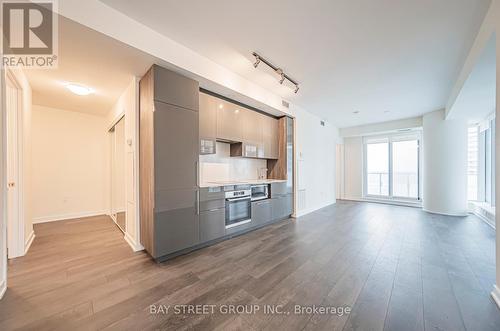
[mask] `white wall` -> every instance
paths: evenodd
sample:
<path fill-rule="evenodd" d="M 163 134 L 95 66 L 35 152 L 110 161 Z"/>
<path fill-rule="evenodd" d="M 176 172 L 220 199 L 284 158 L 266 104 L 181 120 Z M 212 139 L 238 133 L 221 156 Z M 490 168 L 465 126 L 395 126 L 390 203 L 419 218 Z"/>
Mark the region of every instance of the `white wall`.
<path fill-rule="evenodd" d="M 362 137 L 348 137 L 344 139 L 344 199 L 349 200 L 358 200 L 363 198 L 363 147 L 363 141 Z"/>
<path fill-rule="evenodd" d="M 296 107 L 292 110 L 295 116 L 296 134 L 297 185 L 297 215 L 299 216 L 326 206 L 336 202 L 335 192 L 336 188 L 335 183 L 335 160 L 336 144 L 338 140 L 338 129 L 326 121 L 324 126 L 320 125 L 320 118 L 310 113 Z"/>
<path fill-rule="evenodd" d="M 500 50 L 500 0 L 495 0 L 495 5 L 494 9 L 496 26 L 496 43 L 497 47 L 496 54 L 496 75 L 497 79 L 496 92 L 496 128 L 500 128 Z M 492 293 L 498 306 L 500 307 L 500 230 L 500 213 L 496 212 L 496 285 Z M 496 174 L 500 174 L 500 134 L 497 134 L 495 144 L 496 157 L 495 164 Z M 500 175 L 496 175 L 495 179 L 496 181 L 495 186 L 496 192 L 500 192 Z M 500 206 L 500 194 L 496 194 L 496 206 Z"/>
<path fill-rule="evenodd" d="M 40 222 L 94 215 L 105 214 L 108 197 L 106 184 L 109 178 L 107 172 L 108 152 L 106 118 L 104 117 L 34 105 L 33 110 L 32 132 L 33 144 L 32 152 L 33 168 L 33 216 L 35 222 Z"/>
<path fill-rule="evenodd" d="M 467 124 L 466 120 L 459 119 L 447 120 L 444 119 L 445 114 L 444 110 L 432 112 L 424 115 L 423 120 L 423 138 L 424 142 L 423 155 L 423 209 L 429 212 L 452 215 L 467 215 Z"/>
<path fill-rule="evenodd" d="M 6 194 L 7 196 L 6 187 L 6 175 L 5 168 L 6 159 L 4 153 L 4 143 L 5 139 L 4 137 L 6 130 L 4 125 L 5 107 L 4 71 L 2 68 L 0 71 L 0 299 L 2 298 L 6 290 L 7 284 L 7 246 L 6 223 L 7 220 L 5 204 L 6 206 Z"/>
<path fill-rule="evenodd" d="M 126 228 L 125 239 L 135 251 L 144 249 L 140 244 L 139 209 L 139 192 L 138 194 L 139 182 L 138 137 L 139 101 L 138 78 L 132 76 L 128 86 L 111 109 L 106 118 L 107 127 L 110 128 L 121 116 L 125 115 L 125 168 L 126 180 L 125 184 L 126 190 Z"/>

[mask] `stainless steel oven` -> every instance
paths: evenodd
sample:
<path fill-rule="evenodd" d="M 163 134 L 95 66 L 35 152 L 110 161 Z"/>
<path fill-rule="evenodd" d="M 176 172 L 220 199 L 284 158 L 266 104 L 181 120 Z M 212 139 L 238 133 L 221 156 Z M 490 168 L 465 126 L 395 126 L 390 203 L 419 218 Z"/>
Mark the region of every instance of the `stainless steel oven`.
<path fill-rule="evenodd" d="M 251 190 L 240 190 L 238 191 L 230 191 L 225 193 L 225 214 L 225 221 L 226 229 L 234 227 L 251 222 Z"/>
<path fill-rule="evenodd" d="M 252 185 L 251 190 L 251 200 L 254 201 L 263 200 L 269 198 L 269 185 L 267 184 L 261 184 L 259 185 Z"/>

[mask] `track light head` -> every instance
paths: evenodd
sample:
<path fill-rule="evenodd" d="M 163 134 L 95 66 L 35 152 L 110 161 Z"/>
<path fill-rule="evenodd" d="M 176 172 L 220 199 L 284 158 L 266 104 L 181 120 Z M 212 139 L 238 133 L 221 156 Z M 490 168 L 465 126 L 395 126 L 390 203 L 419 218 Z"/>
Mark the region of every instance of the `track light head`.
<path fill-rule="evenodd" d="M 255 63 L 253 64 L 254 68 L 257 68 L 261 61 L 259 56 L 257 55 L 255 55 L 255 59 L 256 59 Z"/>
<path fill-rule="evenodd" d="M 280 77 L 279 83 L 282 84 L 283 84 L 283 83 L 285 79 L 286 78 L 284 73 L 282 69 L 278 68 L 276 71 L 277 74 L 281 76 Z"/>
<path fill-rule="evenodd" d="M 299 86 L 297 84 L 295 87 L 294 93 L 296 94 L 299 90 Z"/>

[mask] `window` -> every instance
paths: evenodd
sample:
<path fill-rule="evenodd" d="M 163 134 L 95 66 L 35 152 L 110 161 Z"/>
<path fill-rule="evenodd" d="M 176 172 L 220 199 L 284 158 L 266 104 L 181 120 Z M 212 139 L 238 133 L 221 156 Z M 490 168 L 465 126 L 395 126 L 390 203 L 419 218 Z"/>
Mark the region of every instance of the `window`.
<path fill-rule="evenodd" d="M 468 167 L 467 171 L 468 177 L 468 200 L 473 201 L 478 201 L 478 179 L 479 175 L 478 170 L 479 165 L 478 158 L 478 132 L 479 134 L 478 126 L 473 126 L 468 129 Z"/>
<path fill-rule="evenodd" d="M 411 134 L 409 135 L 394 135 L 382 137 L 365 137 L 365 162 L 364 195 L 384 198 L 406 200 L 404 199 L 418 200 L 420 197 L 420 158 L 419 154 L 420 134 Z"/>
<path fill-rule="evenodd" d="M 477 125 L 470 127 L 468 133 L 468 201 L 475 201 L 484 202 L 491 206 L 495 206 L 495 147 L 495 119 L 489 119 Z"/>

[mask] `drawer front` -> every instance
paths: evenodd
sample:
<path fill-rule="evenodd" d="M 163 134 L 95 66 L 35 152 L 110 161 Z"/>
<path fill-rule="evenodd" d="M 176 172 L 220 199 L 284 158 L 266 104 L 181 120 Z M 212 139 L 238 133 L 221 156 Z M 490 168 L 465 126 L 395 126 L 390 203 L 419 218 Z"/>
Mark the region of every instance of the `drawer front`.
<path fill-rule="evenodd" d="M 200 198 L 200 211 L 210 211 L 218 209 L 224 209 L 225 207 L 225 201 L 224 199 L 212 200 L 202 201 Z"/>
<path fill-rule="evenodd" d="M 271 183 L 271 197 L 274 197 L 286 195 L 288 193 L 287 190 L 287 183 L 285 182 L 278 182 L 276 183 Z"/>
<path fill-rule="evenodd" d="M 200 201 L 205 201 L 221 199 L 225 199 L 225 195 L 223 187 L 210 187 L 208 188 L 201 188 L 200 191 Z"/>

